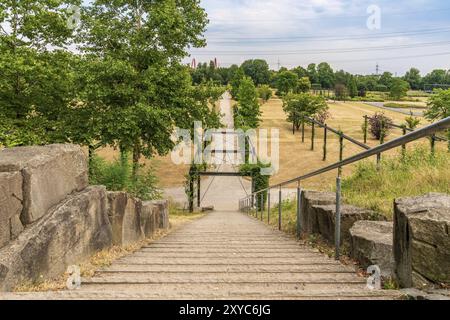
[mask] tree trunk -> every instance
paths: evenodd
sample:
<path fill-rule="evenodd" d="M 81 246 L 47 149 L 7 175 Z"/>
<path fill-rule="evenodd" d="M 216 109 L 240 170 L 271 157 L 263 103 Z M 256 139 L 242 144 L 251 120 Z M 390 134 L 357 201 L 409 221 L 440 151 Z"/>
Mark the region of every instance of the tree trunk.
<path fill-rule="evenodd" d="M 92 164 L 93 158 L 95 154 L 95 147 L 90 143 L 88 148 L 88 167 L 89 165 L 88 171 L 90 177 L 92 174 Z"/>
<path fill-rule="evenodd" d="M 140 143 L 138 142 L 136 142 L 133 148 L 133 160 L 132 177 L 134 181 L 137 177 L 137 175 L 139 167 L 139 162 L 141 155 L 141 150 Z"/>

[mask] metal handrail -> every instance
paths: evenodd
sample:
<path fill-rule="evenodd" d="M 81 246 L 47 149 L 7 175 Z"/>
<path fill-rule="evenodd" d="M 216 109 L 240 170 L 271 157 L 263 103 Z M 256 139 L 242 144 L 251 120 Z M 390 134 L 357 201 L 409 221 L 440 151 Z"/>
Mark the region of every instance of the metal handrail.
<path fill-rule="evenodd" d="M 431 135 L 436 132 L 450 128 L 450 116 L 440 121 L 410 133 L 406 135 L 370 149 L 368 150 L 341 161 L 312 172 L 269 187 L 258 191 L 252 194 L 255 195 L 273 189 L 279 188 L 293 183 L 302 181 L 325 173 L 354 163 L 390 150 L 401 146 L 411 142 Z M 248 198 L 246 197 L 240 200 Z"/>
<path fill-rule="evenodd" d="M 337 135 L 341 136 L 345 139 L 356 145 L 357 145 L 362 148 L 368 150 L 370 149 L 370 146 L 358 141 L 355 139 L 335 129 L 312 118 L 308 117 L 303 117 L 306 119 L 310 122 L 314 123 L 318 125 L 322 128 L 326 128 L 324 127 L 328 128 L 326 129 L 336 134 Z"/>
<path fill-rule="evenodd" d="M 414 129 L 409 128 L 404 125 L 400 125 L 389 122 L 388 125 L 394 128 L 400 129 L 404 129 L 409 132 L 413 132 L 416 130 Z M 435 136 L 435 139 L 442 142 L 448 142 L 448 139 L 443 137 L 437 136 Z M 376 119 L 373 117 L 367 116 L 366 115 L 367 119 L 372 119 L 370 120 Z"/>
<path fill-rule="evenodd" d="M 258 201 L 256 197 L 260 195 L 261 220 L 263 220 L 264 200 L 264 192 L 268 192 L 269 196 L 268 209 L 268 221 L 270 218 L 270 190 L 279 188 L 278 219 L 278 229 L 282 230 L 282 187 L 297 182 L 297 235 L 300 239 L 301 233 L 301 191 L 300 182 L 307 179 L 323 174 L 330 171 L 338 169 L 338 175 L 336 181 L 336 202 L 335 225 L 335 257 L 338 261 L 340 256 L 341 232 L 340 226 L 341 220 L 341 171 L 343 167 L 368 158 L 375 155 L 379 155 L 394 148 L 406 145 L 408 143 L 432 135 L 438 131 L 450 129 L 450 117 L 428 126 L 412 132 L 403 136 L 358 154 L 346 159 L 312 172 L 267 188 L 257 191 L 246 197 L 239 200 L 239 209 L 244 212 L 250 213 L 254 205 L 254 200 Z M 257 205 L 256 216 L 258 219 L 258 206 Z"/>

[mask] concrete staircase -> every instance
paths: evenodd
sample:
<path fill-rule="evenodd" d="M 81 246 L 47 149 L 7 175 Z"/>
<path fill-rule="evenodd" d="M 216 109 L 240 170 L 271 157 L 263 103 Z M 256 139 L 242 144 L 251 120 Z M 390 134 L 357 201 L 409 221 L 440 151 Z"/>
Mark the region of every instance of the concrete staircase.
<path fill-rule="evenodd" d="M 309 247 L 301 244 L 285 234 L 271 229 L 259 221 L 236 212 L 216 212 L 187 225 L 170 235 L 132 255 L 122 258 L 109 267 L 98 271 L 92 279 L 83 279 L 81 290 L 50 293 L 15 295 L 15 298 L 76 299 L 191 299 L 199 300 L 208 299 L 335 299 L 341 300 L 352 299 L 390 299 L 401 298 L 398 291 L 371 291 L 366 288 L 366 279 L 358 276 L 353 267 L 345 266 Z"/>

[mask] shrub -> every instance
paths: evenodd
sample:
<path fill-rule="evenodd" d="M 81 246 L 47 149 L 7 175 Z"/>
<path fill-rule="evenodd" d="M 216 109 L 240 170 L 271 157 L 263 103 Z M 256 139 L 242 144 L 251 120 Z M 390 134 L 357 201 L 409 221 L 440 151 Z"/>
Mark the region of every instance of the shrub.
<path fill-rule="evenodd" d="M 138 169 L 136 178 L 132 179 L 132 167 L 128 161 L 128 157 L 125 154 L 121 160 L 116 160 L 110 163 L 98 156 L 93 157 L 90 162 L 90 174 L 89 181 L 91 185 L 104 185 L 108 191 L 125 191 L 138 198 L 145 201 L 149 200 L 153 200 L 161 198 L 161 192 L 157 186 L 158 181 L 151 167 L 146 170 L 144 165 L 141 165 Z"/>
<path fill-rule="evenodd" d="M 268 101 L 272 96 L 273 95 L 272 90 L 268 85 L 263 85 L 259 87 L 258 86 L 257 90 L 259 98 L 263 100 L 264 103 Z"/>
<path fill-rule="evenodd" d="M 410 129 L 413 130 L 417 128 L 420 125 L 421 121 L 419 118 L 414 116 L 412 112 L 410 116 L 405 118 L 405 126 Z"/>
<path fill-rule="evenodd" d="M 390 90 L 390 97 L 396 100 L 400 100 L 402 98 L 406 97 L 407 93 L 410 88 L 408 82 L 405 81 L 397 78 L 392 81 L 392 84 Z"/>
<path fill-rule="evenodd" d="M 384 115 L 384 113 L 376 113 L 374 116 L 369 119 L 369 130 L 371 134 L 375 139 L 379 140 L 383 137 L 384 138 L 388 136 L 389 135 L 389 131 L 393 122 L 392 119 L 391 119 Z"/>

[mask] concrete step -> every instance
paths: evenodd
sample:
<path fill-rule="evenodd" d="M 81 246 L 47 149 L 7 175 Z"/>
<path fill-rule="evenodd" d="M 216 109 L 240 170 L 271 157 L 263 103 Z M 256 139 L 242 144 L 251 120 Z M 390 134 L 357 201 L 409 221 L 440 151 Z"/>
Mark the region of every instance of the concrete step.
<path fill-rule="evenodd" d="M 245 292 L 238 292 L 234 291 L 226 292 L 221 292 L 217 290 L 213 292 L 197 293 L 189 292 L 167 293 L 163 293 L 156 291 L 129 288 L 125 291 L 116 291 L 92 290 L 95 286 L 87 286 L 89 289 L 70 291 L 35 293 L 7 293 L 1 296 L 0 300 L 16 299 L 23 300 L 127 300 L 209 300 L 282 300 L 377 300 L 388 300 L 399 299 L 403 296 L 398 291 L 374 291 L 346 288 L 342 288 L 327 290 L 316 290 L 307 292 L 296 290 L 260 290 L 262 291 L 249 290 Z"/>
<path fill-rule="evenodd" d="M 205 273 L 198 272 L 186 273 L 166 273 L 162 272 L 156 273 L 134 273 L 113 272 L 111 273 L 98 273 L 95 277 L 87 279 L 83 279 L 83 283 L 88 284 L 146 284 L 169 283 L 192 283 L 196 284 L 205 283 L 236 283 L 245 284 L 262 283 L 266 284 L 273 283 L 290 283 L 294 284 L 299 283 L 357 283 L 364 284 L 368 281 L 362 277 L 358 277 L 353 273 L 291 273 L 287 272 L 283 273 Z"/>
<path fill-rule="evenodd" d="M 365 285 L 359 282 L 351 283 L 347 282 L 341 283 L 316 283 L 312 282 L 298 283 L 207 283 L 150 283 L 146 282 L 134 283 L 104 281 L 100 283 L 94 282 L 83 282 L 80 290 L 85 291 L 98 291 L 103 289 L 108 292 L 112 291 L 119 292 L 125 291 L 130 292 L 153 292 L 171 296 L 195 294 L 200 295 L 220 294 L 227 295 L 231 293 L 246 295 L 250 294 L 257 295 L 263 292 L 272 295 L 276 293 L 280 294 L 293 293 L 309 294 L 313 295 L 317 292 L 335 292 L 340 290 L 351 291 L 355 290 L 365 292 L 369 292 Z"/>
<path fill-rule="evenodd" d="M 296 273 L 300 272 L 315 273 L 327 273 L 331 272 L 338 273 L 355 273 L 355 267 L 347 266 L 324 264 L 300 265 L 241 265 L 243 264 L 235 265 L 160 265 L 146 264 L 142 265 L 124 264 L 115 264 L 111 266 L 98 271 L 98 273 L 119 272 L 126 272 L 137 273 L 141 272 L 146 273 L 160 272 L 189 273 L 197 272 L 204 273 L 222 273 L 226 272 L 231 273 L 237 272 L 260 273 L 270 273 L 285 272 Z"/>
<path fill-rule="evenodd" d="M 215 265 L 243 265 L 254 264 L 258 265 L 275 264 L 285 264 L 298 265 L 307 264 L 309 265 L 317 263 L 323 263 L 338 264 L 334 261 L 325 257 L 315 257 L 293 258 L 243 258 L 239 257 L 235 258 L 198 258 L 194 257 L 190 258 L 171 258 L 163 257 L 157 258 L 137 257 L 133 255 L 117 260 L 117 262 L 121 264 L 128 264 L 126 263 L 135 264 L 163 264 L 161 265 L 170 264 L 174 265 L 177 264 L 184 264 Z"/>
<path fill-rule="evenodd" d="M 173 252 L 167 253 L 163 252 L 139 251 L 132 256 L 138 258 L 143 258 L 156 259 L 161 258 L 170 259 L 193 258 L 199 258 L 197 259 L 206 258 L 213 259 L 217 258 L 240 259 L 246 259 L 248 258 L 259 259 L 263 258 L 268 259 L 277 259 L 281 258 L 294 259 L 304 259 L 320 257 L 324 256 L 319 253 L 313 252 L 276 252 L 272 251 L 268 252 L 227 252 L 223 253 L 219 252 Z"/>

